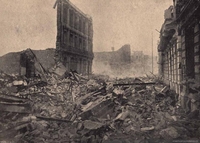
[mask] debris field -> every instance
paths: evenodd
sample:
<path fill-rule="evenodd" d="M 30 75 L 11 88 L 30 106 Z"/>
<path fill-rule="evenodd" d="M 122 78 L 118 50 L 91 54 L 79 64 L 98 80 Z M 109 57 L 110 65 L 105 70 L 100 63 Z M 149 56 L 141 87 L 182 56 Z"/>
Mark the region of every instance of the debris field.
<path fill-rule="evenodd" d="M 75 72 L 71 71 L 70 73 L 61 76 L 55 72 L 50 72 L 45 76 L 45 80 L 38 78 L 27 79 L 23 77 L 8 74 L 1 72 L 0 75 L 0 110 L 1 114 L 0 121 L 0 139 L 1 143 L 84 143 L 135 142 L 161 142 L 161 140 L 166 140 L 170 141 L 176 139 L 200 139 L 200 123 L 198 110 L 187 114 L 181 108 L 178 101 L 178 95 L 155 78 L 144 77 L 136 78 L 112 79 L 106 76 L 92 75 L 89 77 L 85 77 Z"/>

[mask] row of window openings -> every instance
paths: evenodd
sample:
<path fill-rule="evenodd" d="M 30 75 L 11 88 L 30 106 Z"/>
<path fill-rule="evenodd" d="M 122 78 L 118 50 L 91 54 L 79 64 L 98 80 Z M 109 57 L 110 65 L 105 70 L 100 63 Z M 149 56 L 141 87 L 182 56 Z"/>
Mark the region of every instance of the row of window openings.
<path fill-rule="evenodd" d="M 86 24 L 81 22 L 82 21 L 77 21 L 73 22 L 73 20 L 70 20 L 70 27 L 72 27 L 76 29 L 76 30 L 80 30 L 78 31 L 85 33 L 83 34 L 88 34 L 90 37 L 92 34 L 92 27 L 90 26 L 87 27 Z"/>
<path fill-rule="evenodd" d="M 92 35 L 92 27 L 90 23 L 87 27 L 86 24 L 87 26 L 86 22 L 77 16 L 76 15 L 74 19 L 74 15 L 73 12 L 70 12 L 69 16 L 70 22 L 70 26 L 84 33 L 85 35 L 85 33 L 91 35 Z M 64 22 L 67 23 L 67 17 L 64 17 Z M 66 13 L 67 13 L 67 10 L 63 11 Z"/>
<path fill-rule="evenodd" d="M 174 71 L 176 72 L 165 72 L 165 74 L 163 75 L 165 75 L 169 78 L 174 80 L 178 80 L 178 77 L 176 76 L 181 75 L 177 73 L 179 72 Z"/>
<path fill-rule="evenodd" d="M 165 68 L 169 70 L 170 71 L 166 71 L 168 74 L 176 72 L 179 70 L 178 66 L 174 63 L 168 64 L 170 63 L 165 63 Z"/>
<path fill-rule="evenodd" d="M 90 42 L 88 42 L 88 45 L 85 39 L 84 41 L 82 38 L 78 38 L 77 36 L 74 37 L 71 33 L 70 35 L 69 42 L 70 46 L 75 47 L 79 47 L 77 48 L 83 49 L 88 51 L 89 49 L 91 52 L 92 48 L 92 43 Z M 66 35 L 64 38 L 64 42 L 65 44 L 68 40 Z"/>

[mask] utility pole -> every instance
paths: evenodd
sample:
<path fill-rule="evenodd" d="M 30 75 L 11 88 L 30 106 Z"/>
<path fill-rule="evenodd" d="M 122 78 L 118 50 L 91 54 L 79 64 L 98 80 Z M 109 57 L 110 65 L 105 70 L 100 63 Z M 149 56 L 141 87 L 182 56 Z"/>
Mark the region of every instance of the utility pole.
<path fill-rule="evenodd" d="M 153 31 L 152 33 L 152 75 L 153 73 Z"/>

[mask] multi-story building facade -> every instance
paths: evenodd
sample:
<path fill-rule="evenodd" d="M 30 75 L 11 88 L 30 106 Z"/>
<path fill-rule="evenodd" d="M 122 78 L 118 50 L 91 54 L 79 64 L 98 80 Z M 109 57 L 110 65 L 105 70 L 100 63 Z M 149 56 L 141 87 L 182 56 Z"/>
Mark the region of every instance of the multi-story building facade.
<path fill-rule="evenodd" d="M 199 51 L 200 43 L 200 1 L 198 0 L 185 0 L 179 1 L 181 0 L 177 0 L 175 1 L 176 13 L 176 20 L 178 24 L 178 29 L 179 31 L 178 36 L 180 36 L 181 40 L 182 64 L 182 78 L 192 78 L 198 81 L 200 81 L 200 59 L 199 55 L 200 49 Z"/>
<path fill-rule="evenodd" d="M 170 88 L 175 90 L 180 96 L 179 97 L 180 102 L 183 107 L 187 107 L 189 111 L 193 110 L 199 106 L 196 102 L 197 102 L 199 96 L 198 85 L 195 83 L 200 83 L 200 23 L 200 0 L 173 0 L 174 5 L 165 11 L 165 21 L 161 29 L 160 34 L 161 32 L 160 39 L 160 43 L 158 47 L 159 57 L 159 72 L 162 76 L 166 84 L 170 85 Z M 191 85 L 197 86 L 193 88 L 191 93 Z"/>
<path fill-rule="evenodd" d="M 170 85 L 171 88 L 176 90 L 178 92 L 177 86 L 178 82 L 177 73 L 177 50 L 177 27 L 175 21 L 173 10 L 173 6 L 171 6 L 166 10 L 165 11 L 165 21 L 163 25 L 162 26 L 160 33 L 160 43 L 158 47 L 159 57 L 159 62 L 158 60 L 159 66 L 159 72 L 160 74 L 163 78 L 165 83 Z"/>
<path fill-rule="evenodd" d="M 91 73 L 92 69 L 93 51 L 93 27 L 92 18 L 85 14 L 81 11 L 74 5 L 68 0 L 57 0 L 57 33 L 56 50 L 56 54 L 55 56 L 57 61 L 61 61 L 66 67 L 69 70 L 75 70 L 80 73 L 84 74 L 88 74 Z"/>

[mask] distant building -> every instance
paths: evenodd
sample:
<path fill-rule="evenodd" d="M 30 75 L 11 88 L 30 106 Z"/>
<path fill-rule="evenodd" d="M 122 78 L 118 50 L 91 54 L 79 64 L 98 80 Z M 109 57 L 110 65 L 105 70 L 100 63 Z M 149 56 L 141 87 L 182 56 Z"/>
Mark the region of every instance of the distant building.
<path fill-rule="evenodd" d="M 74 5 L 68 0 L 58 0 L 57 3 L 57 33 L 56 48 L 56 52 L 55 57 L 57 61 L 61 61 L 66 67 L 69 70 L 75 70 L 80 73 L 85 74 L 91 73 L 92 68 L 93 52 L 93 27 L 92 18 L 85 14 L 81 11 Z"/>
<path fill-rule="evenodd" d="M 118 75 L 124 71 L 128 70 L 131 60 L 131 49 L 129 44 L 122 46 L 119 50 L 115 51 L 114 52 L 114 47 L 113 49 L 112 47 L 113 51 L 109 52 L 95 52 L 94 55 L 94 72 L 97 73 L 101 73 L 110 74 L 107 72 Z"/>
<path fill-rule="evenodd" d="M 94 72 L 97 73 L 107 74 L 111 76 L 114 76 L 112 75 L 119 77 L 124 76 L 122 77 L 129 76 L 142 76 L 146 74 L 151 74 L 148 72 L 152 72 L 153 70 L 154 75 L 158 73 L 157 70 L 158 69 L 157 58 L 155 55 L 153 58 L 153 63 L 154 61 L 153 68 L 152 70 L 152 66 L 152 57 L 143 53 L 143 51 L 133 51 L 132 55 L 130 45 L 123 45 L 119 50 L 115 51 L 114 50 L 109 52 L 95 52 L 94 55 Z"/>
<path fill-rule="evenodd" d="M 131 61 L 133 62 L 137 62 L 135 61 L 139 62 L 143 61 L 144 57 L 144 55 L 143 51 L 134 51 L 132 55 L 131 56 Z"/>
<path fill-rule="evenodd" d="M 149 72 L 153 72 L 153 74 L 158 74 L 158 69 L 157 56 L 154 56 L 152 59 L 152 56 L 146 55 L 142 52 L 144 51 L 133 51 L 132 55 L 131 56 L 131 66 L 137 70 L 137 72 L 141 73 L 142 74 L 149 74 Z M 153 59 L 153 64 L 152 62 Z"/>
<path fill-rule="evenodd" d="M 109 52 L 95 52 L 94 55 L 95 58 L 93 59 L 96 61 L 106 62 L 113 63 L 130 63 L 131 59 L 131 52 L 130 45 L 125 45 L 123 46 L 119 49 L 120 50 Z"/>
<path fill-rule="evenodd" d="M 160 43 L 158 47 L 159 57 L 159 69 L 160 69 L 159 73 L 163 76 L 164 82 L 170 86 L 170 88 L 175 90 L 179 95 L 179 100 L 182 106 L 186 107 L 187 111 L 191 111 L 199 108 L 197 103 L 196 94 L 198 94 L 198 85 L 200 82 L 200 4 L 198 0 L 173 0 L 174 6 L 169 7 L 165 12 L 165 21 L 161 29 L 160 34 L 161 32 L 160 39 Z M 192 92 L 190 91 L 192 87 Z M 193 85 L 193 87 L 190 86 Z"/>

